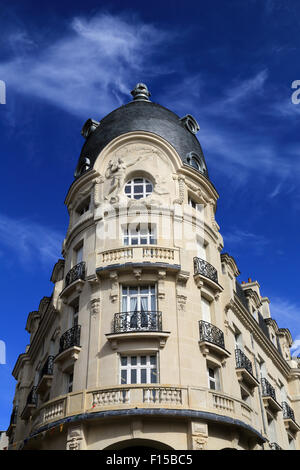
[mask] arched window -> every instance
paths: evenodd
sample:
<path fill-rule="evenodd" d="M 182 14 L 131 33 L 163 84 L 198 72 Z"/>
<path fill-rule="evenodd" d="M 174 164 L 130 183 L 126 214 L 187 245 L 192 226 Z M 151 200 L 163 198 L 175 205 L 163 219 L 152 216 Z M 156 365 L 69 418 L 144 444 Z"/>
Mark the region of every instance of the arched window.
<path fill-rule="evenodd" d="M 125 194 L 130 198 L 139 199 L 144 198 L 148 196 L 152 193 L 153 189 L 153 186 L 151 182 L 145 178 L 136 178 L 129 180 L 125 185 Z"/>

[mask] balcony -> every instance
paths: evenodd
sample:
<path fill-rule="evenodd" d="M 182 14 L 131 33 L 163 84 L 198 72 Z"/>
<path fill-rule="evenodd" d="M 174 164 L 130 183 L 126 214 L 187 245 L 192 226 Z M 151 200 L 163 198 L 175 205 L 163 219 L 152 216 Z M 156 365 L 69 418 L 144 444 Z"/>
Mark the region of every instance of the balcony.
<path fill-rule="evenodd" d="M 180 270 L 180 265 L 179 250 L 176 248 L 163 247 L 155 245 L 134 245 L 130 246 L 126 246 L 119 248 L 107 250 L 97 254 L 97 272 L 100 274 L 107 269 L 116 268 L 123 270 L 127 270 L 133 266 L 142 265 L 144 269 L 153 269 L 154 266 L 162 267 L 167 270 L 176 272 Z"/>
<path fill-rule="evenodd" d="M 30 391 L 27 397 L 26 404 L 22 412 L 21 417 L 23 420 L 27 420 L 32 414 L 34 410 L 35 410 L 37 406 L 38 398 L 36 391 L 36 386 L 34 386 Z"/>
<path fill-rule="evenodd" d="M 63 372 L 67 372 L 71 369 L 75 362 L 78 358 L 79 353 L 81 349 L 80 342 L 81 325 L 75 325 L 63 334 L 60 339 L 60 344 L 59 351 L 58 355 L 54 358 L 54 362 L 57 363 Z"/>
<path fill-rule="evenodd" d="M 243 382 L 249 387 L 251 391 L 257 386 L 259 385 L 259 382 L 253 375 L 252 363 L 251 362 L 241 349 L 236 349 L 235 352 L 236 367 L 236 371 L 239 382 Z"/>
<path fill-rule="evenodd" d="M 275 389 L 271 385 L 266 378 L 262 378 L 261 381 L 262 392 L 262 396 L 265 407 L 267 407 L 275 412 L 281 411 L 281 407 L 278 402 L 277 403 Z"/>
<path fill-rule="evenodd" d="M 37 386 L 37 391 L 36 389 L 37 394 L 43 395 L 44 393 L 50 389 L 53 377 L 54 356 L 50 355 L 47 359 L 44 365 L 41 370 L 39 378 L 39 382 Z"/>
<path fill-rule="evenodd" d="M 83 261 L 74 266 L 67 274 L 65 278 L 65 286 L 61 294 L 62 297 L 67 296 L 74 290 L 81 292 L 84 283 L 86 272 L 86 263 Z"/>
<path fill-rule="evenodd" d="M 200 339 L 199 343 L 201 351 L 203 355 L 207 355 L 209 353 L 220 356 L 223 360 L 231 355 L 225 348 L 224 337 L 224 333 L 220 329 L 208 322 L 201 320 L 199 323 L 199 327 Z"/>
<path fill-rule="evenodd" d="M 170 333 L 162 331 L 162 313 L 159 311 L 131 311 L 127 312 L 115 313 L 112 328 L 112 333 L 106 335 L 107 339 L 111 342 L 113 349 L 116 349 L 119 341 L 122 340 L 149 338 L 158 338 L 160 342 L 160 347 L 163 347 Z"/>
<path fill-rule="evenodd" d="M 293 433 L 298 432 L 300 428 L 296 422 L 294 412 L 290 406 L 286 402 L 282 402 L 283 418 L 285 424 L 286 430 L 290 429 Z"/>
<path fill-rule="evenodd" d="M 204 260 L 198 257 L 194 257 L 194 277 L 197 284 L 198 285 L 202 286 L 200 285 L 204 284 L 211 288 L 215 293 L 220 292 L 224 289 L 219 285 L 218 280 L 218 275 L 217 271 L 211 264 Z"/>
<path fill-rule="evenodd" d="M 42 404 L 35 415 L 32 427 L 33 431 L 37 431 L 50 423 L 61 422 L 65 419 L 70 420 L 77 415 L 84 414 L 92 420 L 94 415 L 100 412 L 113 411 L 128 416 L 132 413 L 136 418 L 139 413 L 139 419 L 143 419 L 143 414 L 150 414 L 154 417 L 163 415 L 167 419 L 166 409 L 179 418 L 181 409 L 185 414 L 184 421 L 188 409 L 190 413 L 205 412 L 208 420 L 212 417 L 211 426 L 215 425 L 216 420 L 224 421 L 228 427 L 229 422 L 235 420 L 237 426 L 236 430 L 242 429 L 243 434 L 250 438 L 259 439 L 261 443 L 265 442 L 264 437 L 258 438 L 260 432 L 255 411 L 248 405 L 245 414 L 245 402 L 235 397 L 216 390 L 211 390 L 206 387 L 188 386 L 180 386 L 176 384 L 167 384 L 153 383 L 151 384 L 134 384 L 114 385 L 73 392 L 56 398 Z"/>

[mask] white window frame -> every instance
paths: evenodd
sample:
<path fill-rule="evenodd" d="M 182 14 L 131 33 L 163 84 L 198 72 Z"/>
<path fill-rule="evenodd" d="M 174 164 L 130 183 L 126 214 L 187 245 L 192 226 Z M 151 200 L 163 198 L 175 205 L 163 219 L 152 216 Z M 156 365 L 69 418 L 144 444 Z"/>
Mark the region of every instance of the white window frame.
<path fill-rule="evenodd" d="M 138 312 L 142 311 L 142 298 L 147 297 L 147 309 L 144 311 L 157 311 L 157 288 L 156 284 L 150 284 L 145 286 L 135 286 L 121 285 L 121 304 L 120 308 L 122 313 L 137 311 Z M 132 297 L 137 299 L 136 305 L 136 309 L 134 310 L 131 309 L 131 301 Z M 136 289 L 137 294 L 130 295 L 130 289 Z M 126 298 L 126 309 L 124 309 L 124 304 L 123 299 Z M 151 306 L 153 297 L 154 299 L 154 310 Z M 148 293 L 143 293 L 142 290 L 144 290 L 147 289 Z M 124 289 L 126 289 L 126 293 L 124 295 Z"/>
<path fill-rule="evenodd" d="M 144 354 L 134 355 L 136 354 L 126 355 L 120 354 L 120 378 L 119 380 L 121 385 L 132 384 L 149 384 L 153 383 L 154 384 L 159 383 L 158 376 L 158 356 L 157 352 L 152 354 Z M 142 381 L 142 371 L 146 371 L 146 381 Z M 136 380 L 132 382 L 133 375 L 131 371 L 136 371 L 135 376 Z M 123 375 L 122 378 L 122 371 L 126 371 L 126 382 Z M 122 359 L 126 358 L 126 364 L 122 364 Z M 136 357 L 136 363 L 132 364 L 132 359 Z M 153 376 L 155 377 L 155 381 L 152 381 Z M 154 363 L 153 358 L 156 358 Z M 145 363 L 141 363 L 145 360 Z M 151 359 L 153 363 L 151 365 Z"/>
<path fill-rule="evenodd" d="M 145 228 L 139 224 L 135 226 L 131 226 L 130 224 L 123 228 L 123 246 L 148 245 L 153 245 L 157 243 L 156 236 L 156 227 L 148 224 Z"/>
<path fill-rule="evenodd" d="M 140 199 L 145 198 L 151 194 L 152 194 L 153 190 L 153 185 L 151 181 L 143 177 L 135 177 L 126 182 L 125 186 L 124 187 L 124 191 L 126 196 L 132 199 Z M 141 191 L 139 192 L 135 192 L 135 189 L 140 186 L 141 186 Z M 149 186 L 150 184 L 151 188 L 150 190 Z M 129 191 L 126 190 L 129 189 Z"/>
<path fill-rule="evenodd" d="M 208 388 L 211 390 L 220 391 L 221 387 L 220 386 L 220 376 L 219 367 L 212 367 L 211 365 L 207 365 L 208 386 Z M 213 373 L 213 376 L 210 375 L 210 371 L 214 372 Z M 212 387 L 212 384 L 214 384 L 214 387 Z"/>

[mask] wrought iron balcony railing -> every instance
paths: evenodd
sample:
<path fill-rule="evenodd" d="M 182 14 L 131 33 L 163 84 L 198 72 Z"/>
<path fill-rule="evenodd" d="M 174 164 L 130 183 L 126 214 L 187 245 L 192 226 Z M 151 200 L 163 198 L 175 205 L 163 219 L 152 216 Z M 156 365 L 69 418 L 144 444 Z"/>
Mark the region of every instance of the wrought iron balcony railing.
<path fill-rule="evenodd" d="M 36 391 L 37 386 L 33 386 L 27 397 L 26 404 L 27 405 L 37 405 L 38 397 Z"/>
<path fill-rule="evenodd" d="M 50 355 L 47 359 L 45 363 L 40 372 L 39 378 L 39 382 L 41 380 L 43 376 L 48 375 L 53 375 L 53 368 L 54 356 Z"/>
<path fill-rule="evenodd" d="M 80 339 L 81 325 L 75 325 L 64 333 L 61 337 L 60 340 L 59 354 L 67 349 L 68 349 L 74 346 L 80 346 Z"/>
<path fill-rule="evenodd" d="M 123 312 L 114 314 L 113 329 L 113 333 L 131 332 L 146 331 L 162 331 L 162 315 L 160 311 L 132 311 L 128 312 Z"/>
<path fill-rule="evenodd" d="M 199 320 L 200 341 L 205 341 L 216 345 L 224 349 L 225 349 L 224 336 L 223 332 L 220 329 L 213 325 L 208 322 L 201 320 L 200 322 Z"/>
<path fill-rule="evenodd" d="M 286 402 L 282 402 L 283 416 L 284 419 L 292 419 L 295 423 L 295 417 L 294 412 L 290 406 Z"/>
<path fill-rule="evenodd" d="M 262 378 L 261 380 L 262 390 L 262 395 L 265 397 L 270 397 L 274 399 L 276 402 L 276 395 L 274 387 L 270 384 L 266 378 Z"/>
<path fill-rule="evenodd" d="M 198 257 L 194 257 L 194 274 L 199 274 L 215 282 L 216 283 L 218 283 L 218 275 L 217 271 L 211 264 L 204 260 Z"/>
<path fill-rule="evenodd" d="M 66 287 L 75 281 L 79 279 L 85 280 L 86 265 L 87 264 L 83 261 L 74 266 L 67 274 L 65 280 L 65 287 Z"/>
<path fill-rule="evenodd" d="M 282 449 L 277 443 L 273 442 L 269 444 L 271 445 L 270 446 L 272 450 L 282 450 Z"/>
<path fill-rule="evenodd" d="M 253 374 L 252 363 L 244 353 L 243 351 L 237 348 L 235 351 L 236 367 L 237 368 L 243 368 L 247 370 L 252 376 Z"/>

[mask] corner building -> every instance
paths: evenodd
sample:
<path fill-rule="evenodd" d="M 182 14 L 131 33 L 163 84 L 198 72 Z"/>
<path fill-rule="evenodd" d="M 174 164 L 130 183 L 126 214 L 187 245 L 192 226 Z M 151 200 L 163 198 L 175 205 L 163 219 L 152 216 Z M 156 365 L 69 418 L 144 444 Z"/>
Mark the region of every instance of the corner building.
<path fill-rule="evenodd" d="M 268 298 L 262 296 L 258 282 L 249 280 L 240 284 L 236 279 L 240 273 L 233 257 L 223 251 L 223 241 L 215 216 L 218 194 L 209 177 L 201 146 L 196 137 L 199 126 L 191 114 L 180 118 L 169 110 L 150 101 L 150 94 L 145 84 L 137 84 L 132 93 L 133 101 L 115 110 L 99 122 L 89 118 L 81 130 L 85 140 L 72 183 L 65 200 L 70 218 L 60 260 L 55 264 L 51 278 L 54 285 L 52 296 L 42 298 L 37 311 L 29 313 L 26 329 L 30 335 L 30 344 L 17 360 L 13 373 L 17 382 L 10 425 L 7 431 L 10 449 L 121 449 L 141 446 L 152 449 L 220 450 L 230 448 L 241 450 L 299 449 L 300 395 L 300 362 L 289 354 L 292 341 L 289 329 L 280 328 L 271 316 Z"/>

